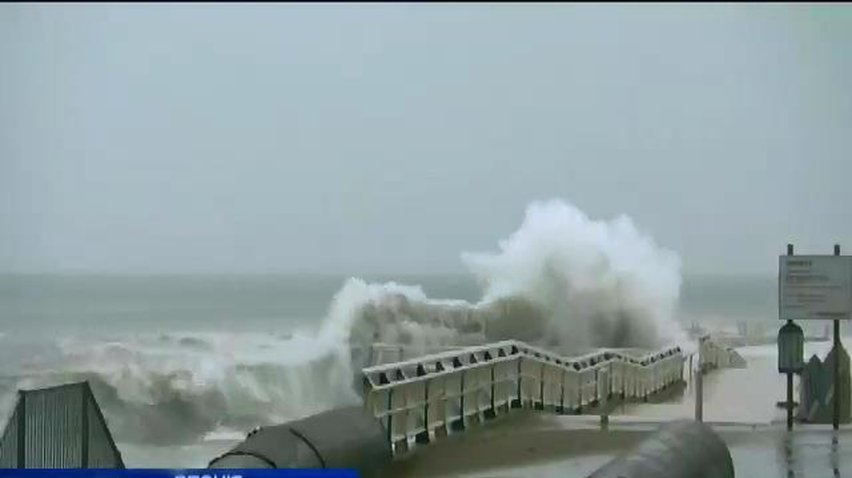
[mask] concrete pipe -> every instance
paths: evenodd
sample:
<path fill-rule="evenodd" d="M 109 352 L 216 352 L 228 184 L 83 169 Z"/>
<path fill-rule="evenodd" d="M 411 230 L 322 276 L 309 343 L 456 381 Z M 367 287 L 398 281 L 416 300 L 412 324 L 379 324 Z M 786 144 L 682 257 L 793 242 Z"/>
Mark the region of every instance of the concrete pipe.
<path fill-rule="evenodd" d="M 250 434 L 246 439 L 231 450 L 210 462 L 209 468 L 223 469 L 272 468 L 338 468 L 356 469 L 364 476 L 375 476 L 393 459 L 384 428 L 361 405 L 329 411 L 284 424 L 260 428 Z"/>
<path fill-rule="evenodd" d="M 587 478 L 734 478 L 734 469 L 732 459 L 727 446 L 711 428 L 703 423 L 691 421 L 674 421 L 663 426 L 627 453 L 617 457 L 593 473 Z"/>

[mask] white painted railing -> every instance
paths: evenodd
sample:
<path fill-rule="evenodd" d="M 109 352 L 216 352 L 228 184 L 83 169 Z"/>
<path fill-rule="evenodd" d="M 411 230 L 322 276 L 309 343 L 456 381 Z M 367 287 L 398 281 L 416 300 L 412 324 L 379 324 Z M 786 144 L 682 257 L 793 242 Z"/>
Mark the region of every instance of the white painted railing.
<path fill-rule="evenodd" d="M 382 343 L 377 342 L 369 345 L 367 352 L 367 366 L 372 366 L 400 362 L 413 359 L 425 355 L 458 350 L 465 347 L 460 345 L 450 346 L 436 346 L 422 347 L 410 345 Z"/>
<path fill-rule="evenodd" d="M 746 362 L 742 356 L 733 348 L 721 344 L 712 340 L 709 337 L 704 340 L 699 340 L 699 365 L 703 371 L 724 368 L 742 368 L 746 366 Z"/>
<path fill-rule="evenodd" d="M 384 426 L 395 454 L 401 454 L 410 449 L 414 443 L 425 443 L 488 418 L 507 413 L 513 408 L 534 408 L 569 414 L 583 413 L 610 398 L 638 401 L 646 400 L 649 396 L 683 380 L 684 356 L 679 346 L 636 357 L 623 351 L 603 350 L 579 357 L 568 358 L 512 340 L 485 345 L 474 346 L 418 357 L 414 359 L 369 367 L 363 370 L 365 405 Z"/>

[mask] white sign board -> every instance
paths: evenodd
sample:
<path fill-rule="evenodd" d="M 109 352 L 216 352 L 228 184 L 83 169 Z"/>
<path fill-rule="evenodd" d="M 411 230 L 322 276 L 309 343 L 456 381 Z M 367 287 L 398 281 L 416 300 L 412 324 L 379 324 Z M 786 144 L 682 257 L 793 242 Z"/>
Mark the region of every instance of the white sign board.
<path fill-rule="evenodd" d="M 852 256 L 808 255 L 793 255 L 791 256 L 779 256 L 779 319 L 790 320 L 850 319 L 852 310 Z"/>

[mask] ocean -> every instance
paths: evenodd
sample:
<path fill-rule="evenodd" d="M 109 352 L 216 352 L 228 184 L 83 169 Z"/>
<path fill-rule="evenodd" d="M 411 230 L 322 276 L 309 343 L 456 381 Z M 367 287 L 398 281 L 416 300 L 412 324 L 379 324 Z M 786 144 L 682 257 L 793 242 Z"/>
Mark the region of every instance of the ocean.
<path fill-rule="evenodd" d="M 0 405 L 7 416 L 17 390 L 83 379 L 89 380 L 129 466 L 201 466 L 255 426 L 297 418 L 340 404 L 342 389 L 348 387 L 348 372 L 323 357 L 312 340 L 330 311 L 332 300 L 348 277 L 328 275 L 190 275 L 158 276 L 0 275 Z M 777 327 L 774 277 L 685 276 L 677 316 L 684 326 L 699 323 L 729 328 L 746 321 L 751 329 L 772 331 Z M 363 278 L 376 283 L 393 280 L 401 284 L 419 285 L 428 297 L 477 302 L 484 294 L 475 278 L 467 275 L 373 276 Z"/>
<path fill-rule="evenodd" d="M 412 353 L 512 337 L 568 355 L 600 347 L 657 348 L 677 343 L 687 348 L 692 345 L 684 329 L 696 324 L 737 329 L 745 324 L 758 335 L 776 328 L 774 277 L 683 276 L 680 255 L 662 246 L 624 215 L 608 221 L 594 220 L 568 202 L 557 199 L 531 202 L 519 227 L 490 251 L 460 254 L 467 275 L 372 275 L 356 278 L 339 275 L 174 275 L 170 276 L 70 275 L 0 275 L 0 414 L 9 414 L 17 391 L 87 379 L 129 466 L 202 466 L 254 427 L 286 421 L 362 401 L 352 382 L 366 361 L 360 352 L 374 342 L 405 344 Z"/>
<path fill-rule="evenodd" d="M 14 391 L 88 379 L 128 466 L 202 466 L 253 427 L 294 419 L 341 405 L 341 389 L 351 388 L 351 373 L 326 356 L 327 347 L 317 345 L 314 336 L 329 313 L 331 302 L 348 277 L 314 275 L 188 275 L 154 276 L 88 275 L 1 275 L 0 280 L 0 415 L 4 423 L 16 398 Z M 480 292 L 476 283 L 465 276 L 395 277 L 398 282 L 419 284 L 432 296 L 475 300 Z M 376 275 L 364 278 L 379 283 L 391 278 Z"/>

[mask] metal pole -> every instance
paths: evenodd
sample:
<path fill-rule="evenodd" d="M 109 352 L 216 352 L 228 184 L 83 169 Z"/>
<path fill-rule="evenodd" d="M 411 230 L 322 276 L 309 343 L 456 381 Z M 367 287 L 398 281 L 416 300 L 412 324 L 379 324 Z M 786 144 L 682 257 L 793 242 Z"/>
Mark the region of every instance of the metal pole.
<path fill-rule="evenodd" d="M 700 338 L 699 341 L 697 360 L 698 364 L 695 373 L 695 421 L 699 422 L 703 421 L 703 368 L 702 364 L 701 353 L 703 346 L 704 338 Z"/>
<path fill-rule="evenodd" d="M 89 422 L 89 408 L 88 383 L 83 381 L 79 386 L 82 397 L 81 422 L 81 468 L 85 469 L 89 467 L 89 439 L 90 435 Z"/>
<path fill-rule="evenodd" d="M 387 418 L 387 440 L 390 445 L 392 452 L 393 450 L 393 396 L 394 388 L 392 387 L 388 389 L 387 408 L 388 413 Z"/>
<path fill-rule="evenodd" d="M 703 421 L 703 373 L 700 364 L 695 374 L 696 380 L 696 384 L 695 391 L 696 395 L 695 402 L 695 420 L 699 422 Z"/>
<path fill-rule="evenodd" d="M 21 469 L 26 468 L 26 422 L 27 416 L 26 409 L 27 393 L 23 391 L 19 391 L 19 399 L 16 413 L 18 422 L 17 425 L 17 461 L 16 466 Z"/>
<path fill-rule="evenodd" d="M 600 394 L 599 403 L 601 412 L 600 417 L 600 426 L 601 430 L 608 430 L 609 421 L 608 410 L 608 395 L 605 389 L 604 393 Z M 606 381 L 609 380 L 609 375 L 606 370 L 601 369 L 597 379 Z"/>
<path fill-rule="evenodd" d="M 792 430 L 793 426 L 793 410 L 794 412 L 793 403 L 793 373 L 787 373 L 787 383 L 786 396 L 787 404 L 786 402 L 787 414 L 787 429 L 788 431 Z"/>
<path fill-rule="evenodd" d="M 793 374 L 789 372 L 787 373 L 786 394 L 787 429 L 788 431 L 792 431 L 793 425 Z M 794 248 L 793 244 L 787 244 L 787 255 L 790 256 L 794 255 Z M 788 320 L 788 323 L 793 322 Z"/>
<path fill-rule="evenodd" d="M 690 354 L 689 359 L 689 383 L 692 384 L 693 374 L 693 360 L 694 354 Z"/>
<path fill-rule="evenodd" d="M 834 321 L 833 339 L 834 357 L 834 368 L 833 372 L 834 390 L 833 398 L 834 402 L 833 413 L 833 430 L 839 430 L 840 413 L 841 409 L 840 376 L 840 321 L 836 318 Z M 840 244 L 834 244 L 834 256 L 840 256 Z"/>

